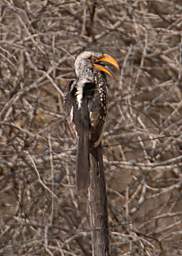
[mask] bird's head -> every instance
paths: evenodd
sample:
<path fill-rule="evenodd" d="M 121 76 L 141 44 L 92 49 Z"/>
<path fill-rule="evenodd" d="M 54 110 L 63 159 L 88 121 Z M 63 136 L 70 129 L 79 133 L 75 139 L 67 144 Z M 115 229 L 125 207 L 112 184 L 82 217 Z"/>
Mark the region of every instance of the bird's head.
<path fill-rule="evenodd" d="M 111 56 L 110 55 L 96 52 L 89 51 L 85 51 L 78 55 L 75 61 L 75 72 L 77 77 L 88 77 L 88 78 L 93 76 L 93 70 L 97 70 L 101 72 L 105 73 L 110 76 L 112 76 L 112 74 L 110 70 L 105 67 L 109 64 L 119 70 L 119 65 L 117 61 Z"/>

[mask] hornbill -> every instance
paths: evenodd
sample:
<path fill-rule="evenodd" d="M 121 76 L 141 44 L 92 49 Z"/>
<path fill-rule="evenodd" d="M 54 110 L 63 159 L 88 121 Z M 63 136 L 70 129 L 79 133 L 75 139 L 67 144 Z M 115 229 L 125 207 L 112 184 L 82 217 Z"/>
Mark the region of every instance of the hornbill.
<path fill-rule="evenodd" d="M 70 114 L 72 120 L 78 137 L 78 144 L 76 176 L 78 190 L 87 189 L 90 183 L 89 166 L 90 168 L 89 155 L 92 154 L 99 164 L 99 160 L 98 151 L 101 146 L 101 140 L 102 134 L 107 112 L 107 85 L 106 74 L 112 76 L 112 74 L 110 70 L 105 67 L 109 64 L 118 69 L 120 68 L 116 60 L 108 54 L 99 53 L 90 51 L 85 51 L 78 55 L 75 61 L 75 69 L 76 79 L 70 82 L 68 91 L 65 97 L 65 104 L 69 104 Z"/>

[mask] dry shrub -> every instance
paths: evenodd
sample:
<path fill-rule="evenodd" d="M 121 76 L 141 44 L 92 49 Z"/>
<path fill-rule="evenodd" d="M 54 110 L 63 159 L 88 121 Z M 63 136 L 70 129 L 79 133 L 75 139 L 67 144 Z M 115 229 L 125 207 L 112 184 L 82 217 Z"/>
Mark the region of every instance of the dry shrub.
<path fill-rule="evenodd" d="M 181 173 L 182 163 L 182 139 L 181 135 L 182 125 L 182 96 L 181 92 L 182 72 L 182 20 L 181 16 L 182 8 L 181 1 L 152 0 L 144 1 L 105 0 L 101 1 L 51 0 L 42 1 L 38 0 L 1 0 L 0 5 L 0 135 L 0 210 L 1 232 L 0 255 L 90 255 L 90 237 L 87 213 L 84 200 L 78 203 L 74 184 L 74 174 L 76 150 L 76 142 L 72 137 L 63 107 L 63 97 L 68 81 L 74 77 L 73 65 L 75 56 L 85 49 L 104 51 L 116 57 L 121 64 L 121 71 L 114 82 L 110 81 L 108 117 L 104 137 L 104 159 L 107 179 L 112 255 L 182 255 L 182 191 L 182 177 Z"/>

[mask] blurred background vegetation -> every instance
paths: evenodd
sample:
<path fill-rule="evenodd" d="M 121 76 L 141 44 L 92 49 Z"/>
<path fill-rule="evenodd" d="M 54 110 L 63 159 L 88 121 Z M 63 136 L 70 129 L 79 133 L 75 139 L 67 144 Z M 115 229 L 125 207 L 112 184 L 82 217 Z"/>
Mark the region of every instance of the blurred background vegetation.
<path fill-rule="evenodd" d="M 76 141 L 72 136 L 64 109 L 64 94 L 69 80 L 74 78 L 74 60 L 76 55 L 85 50 L 103 51 L 112 55 L 119 61 L 121 68 L 114 81 L 109 81 L 109 99 L 108 116 L 103 140 L 104 148 L 104 161 L 106 173 L 109 209 L 109 219 L 111 239 L 111 255 L 122 255 L 173 256 L 182 255 L 182 107 L 182 0 L 81 0 L 0 0 L 0 224 L 0 256 L 28 255 L 91 255 L 88 211 L 85 200 L 79 200 L 75 190 L 75 179 Z"/>

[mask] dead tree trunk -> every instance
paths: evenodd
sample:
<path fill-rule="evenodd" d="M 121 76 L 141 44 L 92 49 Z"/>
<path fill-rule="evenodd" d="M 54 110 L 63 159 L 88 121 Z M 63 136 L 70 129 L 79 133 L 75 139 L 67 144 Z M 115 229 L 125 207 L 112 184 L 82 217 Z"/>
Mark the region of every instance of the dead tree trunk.
<path fill-rule="evenodd" d="M 90 178 L 89 197 L 90 217 L 90 221 L 92 236 L 92 256 L 109 256 L 109 236 L 108 221 L 107 204 L 107 200 L 106 187 L 104 170 L 103 163 L 102 146 L 100 146 L 96 149 L 94 149 L 90 157 L 91 166 L 90 171 Z"/>

